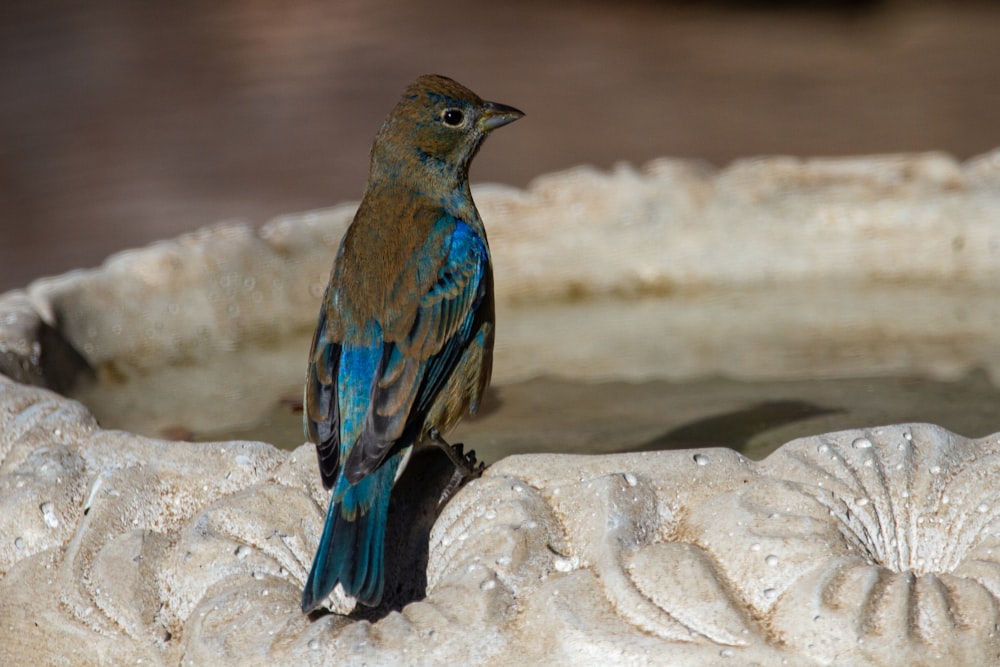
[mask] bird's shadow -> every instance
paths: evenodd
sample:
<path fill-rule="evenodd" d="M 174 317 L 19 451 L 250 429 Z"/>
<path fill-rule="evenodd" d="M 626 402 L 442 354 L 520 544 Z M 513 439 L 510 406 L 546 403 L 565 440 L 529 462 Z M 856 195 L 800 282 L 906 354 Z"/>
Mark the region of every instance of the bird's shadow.
<path fill-rule="evenodd" d="M 384 591 L 380 605 L 373 607 L 358 605 L 350 615 L 352 619 L 374 622 L 407 605 L 426 598 L 427 572 L 430 530 L 446 502 L 441 502 L 442 496 L 451 484 L 455 468 L 448 457 L 438 447 L 420 447 L 415 450 L 403 474 L 393 488 L 387 519 L 385 542 L 384 575 Z M 322 616 L 326 612 L 318 610 L 309 616 Z"/>
<path fill-rule="evenodd" d="M 728 413 L 712 415 L 677 427 L 628 451 L 651 451 L 708 447 L 718 447 L 722 442 L 741 451 L 756 435 L 782 426 L 819 416 L 845 412 L 842 408 L 821 406 L 799 400 L 766 400 Z"/>

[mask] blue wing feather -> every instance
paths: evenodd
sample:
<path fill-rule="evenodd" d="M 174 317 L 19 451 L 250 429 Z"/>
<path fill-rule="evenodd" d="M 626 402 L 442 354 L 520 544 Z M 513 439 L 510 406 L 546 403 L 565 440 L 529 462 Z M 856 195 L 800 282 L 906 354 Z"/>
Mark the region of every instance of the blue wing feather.
<path fill-rule="evenodd" d="M 316 444 L 322 482 L 325 488 L 331 488 L 336 479 L 340 464 L 340 413 L 337 397 L 337 378 L 339 374 L 340 354 L 340 344 L 328 339 L 327 326 L 327 310 L 322 308 L 320 314 L 312 345 L 312 357 L 307 372 L 304 401 L 304 422 L 307 439 Z"/>
<path fill-rule="evenodd" d="M 435 398 L 447 381 L 473 336 L 473 324 L 486 290 L 486 275 L 489 269 L 489 256 L 484 239 L 468 223 L 443 215 L 436 225 L 436 234 L 446 234 L 449 252 L 437 272 L 437 279 L 420 300 L 407 335 L 397 340 L 385 340 L 377 382 L 373 383 L 368 420 L 357 444 L 343 459 L 347 478 L 353 483 L 375 470 L 406 430 L 421 425 Z M 434 253 L 417 253 L 423 258 Z M 436 242 L 433 234 L 429 243 Z"/>
<path fill-rule="evenodd" d="M 472 327 L 486 288 L 484 279 L 489 259 L 484 240 L 466 224 L 459 222 L 453 235 L 449 261 L 435 286 L 422 301 L 421 309 L 437 309 L 439 351 L 427 359 L 422 383 L 416 399 L 416 409 L 420 414 L 426 412 L 450 375 L 472 338 Z"/>

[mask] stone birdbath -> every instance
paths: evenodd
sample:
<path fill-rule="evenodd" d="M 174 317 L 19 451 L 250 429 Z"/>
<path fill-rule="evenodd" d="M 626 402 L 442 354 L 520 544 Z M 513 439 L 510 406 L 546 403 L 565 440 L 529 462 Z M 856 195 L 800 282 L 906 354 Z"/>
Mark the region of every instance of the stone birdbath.
<path fill-rule="evenodd" d="M 301 614 L 298 599 L 327 507 L 311 447 L 303 445 L 294 410 L 322 285 L 354 204 L 277 219 L 259 229 L 230 223 L 113 256 L 102 267 L 49 278 L 0 296 L 0 664 L 505 664 L 834 665 L 995 664 L 1000 651 L 1000 151 L 961 163 L 942 153 L 803 160 L 777 157 L 739 161 L 723 169 L 670 159 L 604 173 L 585 168 L 539 178 L 526 191 L 488 185 L 474 189 L 493 246 L 499 303 L 494 399 L 482 418 L 463 425 L 460 437 L 492 465 L 438 512 L 422 513 L 416 538 L 397 535 L 422 567 L 398 567 L 395 607 L 363 615 Z"/>

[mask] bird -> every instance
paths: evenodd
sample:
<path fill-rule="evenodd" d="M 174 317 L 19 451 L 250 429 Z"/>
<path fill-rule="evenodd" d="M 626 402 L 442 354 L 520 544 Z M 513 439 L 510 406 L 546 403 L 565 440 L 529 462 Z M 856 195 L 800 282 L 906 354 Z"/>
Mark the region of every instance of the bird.
<path fill-rule="evenodd" d="M 321 306 L 311 345 L 305 382 L 303 420 L 307 439 L 316 446 L 322 484 L 331 492 L 322 534 L 303 592 L 301 606 L 305 614 L 317 608 L 337 586 L 361 605 L 376 607 L 383 597 L 385 533 L 390 495 L 415 446 L 436 445 L 449 455 L 459 474 L 474 475 L 474 452 L 463 456 L 461 444 L 452 446 L 443 438 L 466 413 L 476 413 L 491 377 L 495 327 L 492 261 L 484 225 L 472 198 L 468 177 L 470 164 L 488 133 L 525 115 L 514 107 L 484 100 L 460 83 L 440 75 L 423 75 L 409 85 L 376 134 L 371 151 L 367 185 L 359 207 L 340 244 Z"/>

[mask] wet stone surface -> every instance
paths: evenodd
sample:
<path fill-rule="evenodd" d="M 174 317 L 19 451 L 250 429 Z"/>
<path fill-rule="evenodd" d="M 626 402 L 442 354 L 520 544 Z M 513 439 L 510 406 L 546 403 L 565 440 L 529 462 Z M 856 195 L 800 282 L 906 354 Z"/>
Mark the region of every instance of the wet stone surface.
<path fill-rule="evenodd" d="M 752 382 L 718 379 L 684 382 L 655 381 L 590 383 L 544 378 L 491 388 L 479 415 L 463 420 L 450 439 L 475 449 L 482 460 L 492 463 L 512 454 L 537 453 L 594 454 L 726 446 L 759 460 L 789 439 L 867 425 L 925 420 L 974 437 L 1000 431 L 1000 392 L 983 373 L 973 373 L 952 382 L 922 378 L 860 378 L 833 380 Z M 292 393 L 274 402 L 248 426 L 196 432 L 181 425 L 156 429 L 133 424 L 137 433 L 169 439 L 203 441 L 234 439 L 262 440 L 292 450 L 303 444 L 300 397 Z M 106 428 L 122 427 L 112 403 L 97 412 Z"/>

